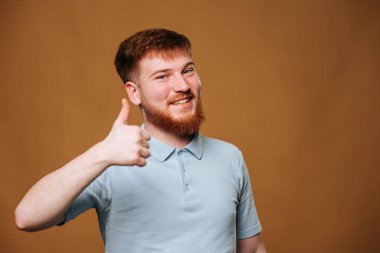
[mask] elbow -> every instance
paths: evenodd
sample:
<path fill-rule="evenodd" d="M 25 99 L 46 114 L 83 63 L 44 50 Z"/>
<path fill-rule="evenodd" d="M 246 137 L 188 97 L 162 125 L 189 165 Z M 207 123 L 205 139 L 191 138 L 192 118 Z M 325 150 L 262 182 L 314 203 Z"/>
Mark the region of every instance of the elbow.
<path fill-rule="evenodd" d="M 28 213 L 19 206 L 15 209 L 15 224 L 18 229 L 24 231 L 31 232 L 35 231 L 32 226 L 27 214 Z"/>
<path fill-rule="evenodd" d="M 53 218 L 49 219 L 50 218 L 43 215 L 36 215 L 35 211 L 24 207 L 21 206 L 23 205 L 19 205 L 15 210 L 14 214 L 15 216 L 15 224 L 18 229 L 22 231 L 30 232 L 34 232 L 44 230 L 51 227 L 63 222 L 65 216 L 58 216 L 61 218 L 57 219 Z M 38 217 L 45 217 L 45 219 L 42 219 Z"/>

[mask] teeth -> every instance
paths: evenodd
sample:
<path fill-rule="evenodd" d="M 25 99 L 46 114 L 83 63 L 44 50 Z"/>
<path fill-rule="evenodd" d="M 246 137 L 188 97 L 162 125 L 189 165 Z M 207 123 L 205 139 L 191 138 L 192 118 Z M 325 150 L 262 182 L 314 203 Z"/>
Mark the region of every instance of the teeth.
<path fill-rule="evenodd" d="M 173 103 L 174 104 L 183 104 L 189 101 L 188 97 L 187 99 L 180 100 Z"/>

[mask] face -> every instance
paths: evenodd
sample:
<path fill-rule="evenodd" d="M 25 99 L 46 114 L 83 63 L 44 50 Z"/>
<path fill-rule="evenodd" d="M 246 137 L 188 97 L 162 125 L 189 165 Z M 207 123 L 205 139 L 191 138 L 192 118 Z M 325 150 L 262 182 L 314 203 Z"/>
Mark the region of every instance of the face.
<path fill-rule="evenodd" d="M 176 53 L 168 57 L 164 57 L 158 54 L 150 54 L 141 59 L 139 67 L 140 71 L 139 82 L 136 89 L 136 104 L 140 105 L 143 113 L 144 119 L 148 122 L 165 131 L 168 131 L 181 136 L 191 136 L 197 132 L 204 118 L 201 106 L 200 95 L 201 84 L 192 59 L 188 55 L 181 53 Z"/>

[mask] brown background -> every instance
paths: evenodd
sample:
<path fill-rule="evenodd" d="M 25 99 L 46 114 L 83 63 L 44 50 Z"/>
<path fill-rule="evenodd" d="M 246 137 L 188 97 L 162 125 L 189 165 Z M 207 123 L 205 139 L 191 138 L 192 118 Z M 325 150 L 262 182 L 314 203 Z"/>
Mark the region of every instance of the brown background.
<path fill-rule="evenodd" d="M 203 98 L 207 119 L 202 130 L 203 134 L 233 142 L 243 150 L 250 171 L 257 205 L 263 226 L 264 239 L 269 252 L 346 252 L 380 252 L 379 234 L 380 193 L 379 184 L 380 146 L 380 116 L 380 6 L 379 1 L 189 1 L 40 1 L 10 1 L 0 0 L 0 63 L 1 161 L 0 252 L 104 252 L 94 211 L 88 212 L 66 226 L 37 233 L 20 232 L 14 227 L 13 210 L 27 189 L 39 178 L 62 165 L 106 136 L 118 112 L 124 91 L 113 67 L 113 58 L 119 43 L 127 36 L 141 29 L 155 27 L 164 27 L 184 33 L 192 40 L 194 48 L 193 55 L 203 82 Z M 138 124 L 142 121 L 136 108 L 132 111 L 132 122 Z"/>

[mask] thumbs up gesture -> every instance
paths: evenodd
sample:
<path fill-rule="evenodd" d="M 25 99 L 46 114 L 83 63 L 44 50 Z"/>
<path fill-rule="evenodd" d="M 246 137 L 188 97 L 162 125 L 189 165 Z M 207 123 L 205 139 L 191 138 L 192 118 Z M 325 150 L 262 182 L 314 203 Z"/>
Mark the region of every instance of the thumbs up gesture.
<path fill-rule="evenodd" d="M 109 164 L 126 165 L 132 166 L 134 165 L 143 166 L 146 164 L 146 160 L 150 155 L 148 139 L 150 139 L 150 134 L 139 126 L 133 125 L 128 125 L 128 120 L 130 112 L 130 107 L 125 97 L 122 101 L 122 108 L 109 134 L 102 143 L 103 149 L 103 157 Z"/>

